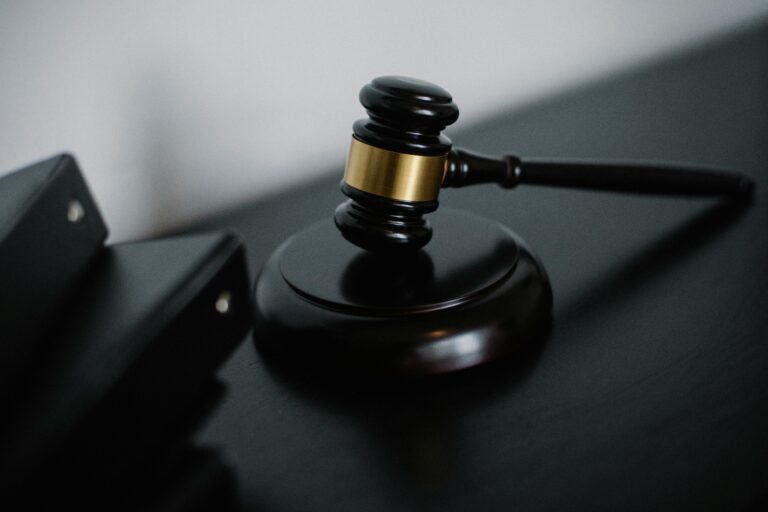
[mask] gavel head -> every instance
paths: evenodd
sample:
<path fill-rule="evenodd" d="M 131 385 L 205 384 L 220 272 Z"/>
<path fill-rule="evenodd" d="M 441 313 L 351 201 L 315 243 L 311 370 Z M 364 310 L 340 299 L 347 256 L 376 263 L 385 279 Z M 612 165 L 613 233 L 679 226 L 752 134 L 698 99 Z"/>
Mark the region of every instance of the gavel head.
<path fill-rule="evenodd" d="M 347 240 L 365 249 L 376 252 L 395 253 L 414 251 L 428 243 L 432 235 L 431 225 L 422 216 L 433 211 L 438 207 L 438 195 L 445 173 L 447 155 L 451 148 L 451 141 L 441 133 L 444 128 L 457 120 L 459 112 L 449 93 L 440 87 L 428 82 L 404 77 L 387 76 L 377 78 L 361 89 L 359 99 L 370 117 L 354 122 L 352 142 L 340 190 L 350 199 L 336 209 L 334 222 Z"/>

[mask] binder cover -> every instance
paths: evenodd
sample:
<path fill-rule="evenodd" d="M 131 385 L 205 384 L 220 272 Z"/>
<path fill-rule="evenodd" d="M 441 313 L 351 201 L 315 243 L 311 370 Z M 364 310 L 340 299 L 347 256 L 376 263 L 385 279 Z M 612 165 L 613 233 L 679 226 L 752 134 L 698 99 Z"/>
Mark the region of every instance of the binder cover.
<path fill-rule="evenodd" d="M 56 312 L 64 305 L 100 249 L 107 235 L 107 229 L 73 157 L 63 154 L 32 165 L 0 178 L 0 404 L 7 398 L 10 383 L 25 370 L 26 362 L 36 351 L 47 327 L 55 321 Z"/>
<path fill-rule="evenodd" d="M 39 484 L 60 494 L 61 501 L 75 503 L 98 496 L 110 496 L 131 487 L 131 476 L 173 447 L 198 424 L 202 413 L 209 409 L 204 395 L 214 371 L 243 338 L 250 324 L 249 285 L 242 245 L 233 235 L 211 234 L 115 245 L 105 249 L 91 271 L 58 332 L 51 333 L 50 348 L 37 362 L 33 370 L 17 383 L 17 401 L 7 420 L 0 443 L 0 481 L 7 485 L 4 493 L 31 495 Z"/>

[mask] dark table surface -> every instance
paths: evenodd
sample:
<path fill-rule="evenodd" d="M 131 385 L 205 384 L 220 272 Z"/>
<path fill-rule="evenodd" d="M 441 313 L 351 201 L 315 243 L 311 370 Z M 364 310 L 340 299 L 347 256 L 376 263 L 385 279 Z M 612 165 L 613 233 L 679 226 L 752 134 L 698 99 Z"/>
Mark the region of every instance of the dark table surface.
<path fill-rule="evenodd" d="M 422 382 L 373 388 L 353 383 L 341 388 L 286 373 L 263 360 L 250 337 L 219 372 L 230 392 L 198 438 L 225 448 L 236 468 L 246 508 L 264 510 L 511 510 L 741 509 L 768 506 L 768 203 L 764 198 L 768 185 L 768 26 L 764 26 L 527 107 L 500 111 L 494 117 L 449 133 L 456 145 L 492 153 L 511 151 L 526 156 L 686 161 L 744 171 L 756 178 L 757 190 L 752 206 L 744 210 L 713 200 L 672 199 L 529 187 L 508 191 L 492 186 L 442 192 L 441 203 L 499 220 L 520 234 L 543 260 L 551 279 L 555 297 L 552 332 L 527 361 L 515 361 Z M 210 219 L 191 229 L 232 229 L 246 242 L 253 277 L 279 242 L 316 220 L 328 218 L 342 198 L 338 187 L 347 141 L 339 141 L 340 158 L 322 178 Z"/>

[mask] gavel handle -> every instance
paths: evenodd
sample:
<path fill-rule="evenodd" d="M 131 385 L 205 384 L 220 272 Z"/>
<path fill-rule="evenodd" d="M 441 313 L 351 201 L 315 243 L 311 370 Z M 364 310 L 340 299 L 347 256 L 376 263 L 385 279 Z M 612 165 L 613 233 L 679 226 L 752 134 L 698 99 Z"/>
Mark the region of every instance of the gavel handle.
<path fill-rule="evenodd" d="M 748 197 L 754 189 L 754 181 L 748 176 L 741 173 L 716 170 L 705 170 L 662 165 L 623 163 L 589 163 L 585 162 L 525 161 L 513 155 L 496 158 L 476 154 L 460 149 L 453 149 L 448 155 L 448 163 L 442 187 L 459 187 L 479 183 L 496 183 L 505 188 L 511 188 L 521 184 L 528 184 L 645 194 L 691 196 L 735 196 Z"/>

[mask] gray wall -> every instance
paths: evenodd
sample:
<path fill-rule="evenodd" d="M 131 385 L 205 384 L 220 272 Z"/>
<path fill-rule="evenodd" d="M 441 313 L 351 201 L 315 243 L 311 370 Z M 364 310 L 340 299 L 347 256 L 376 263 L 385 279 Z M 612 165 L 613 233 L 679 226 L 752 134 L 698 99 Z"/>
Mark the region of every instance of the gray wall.
<path fill-rule="evenodd" d="M 501 105 L 510 107 L 543 97 L 719 35 L 768 15 L 768 0 L 524 1 L 360 1 L 350 2 L 136 1 L 0 1 L 0 174 L 63 149 L 75 152 L 112 230 L 112 241 L 141 236 L 286 186 L 344 163 L 352 122 L 364 114 L 357 102 L 357 90 L 374 76 L 385 74 L 412 75 L 439 83 L 452 92 L 461 109 L 464 123 L 483 117 Z"/>

